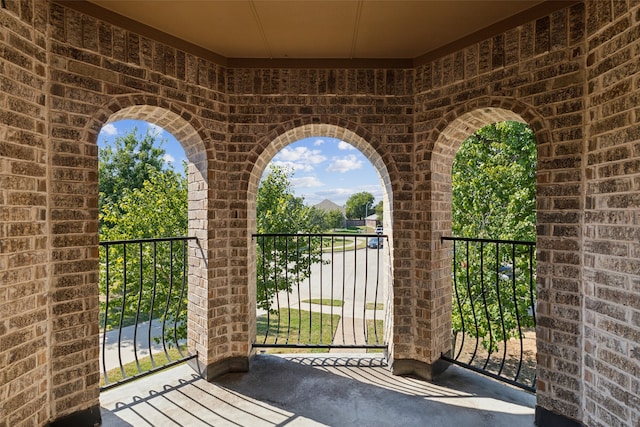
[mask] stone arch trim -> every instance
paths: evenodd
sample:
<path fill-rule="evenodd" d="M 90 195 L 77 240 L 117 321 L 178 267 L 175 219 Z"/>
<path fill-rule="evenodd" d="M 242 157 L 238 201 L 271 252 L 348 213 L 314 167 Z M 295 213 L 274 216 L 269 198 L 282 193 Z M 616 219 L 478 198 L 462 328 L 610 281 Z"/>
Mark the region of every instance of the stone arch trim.
<path fill-rule="evenodd" d="M 270 160 L 284 147 L 303 138 L 314 136 L 325 136 L 339 138 L 351 143 L 363 153 L 372 163 L 377 171 L 386 171 L 387 180 L 380 174 L 385 186 L 391 188 L 391 183 L 396 181 L 398 173 L 390 156 L 381 146 L 381 139 L 365 128 L 351 121 L 333 116 L 304 116 L 279 124 L 257 141 L 257 145 L 248 156 L 248 162 L 244 169 L 247 179 L 243 179 L 249 186 L 247 190 L 255 193 L 261 175 Z"/>
<path fill-rule="evenodd" d="M 257 147 L 251 152 L 245 172 L 247 178 L 242 181 L 246 183 L 248 244 L 251 248 L 252 233 L 256 228 L 256 197 L 259 183 L 263 173 L 271 159 L 284 147 L 301 139 L 314 136 L 339 138 L 359 149 L 372 164 L 377 172 L 382 183 L 383 191 L 384 220 L 385 232 L 389 237 L 390 256 L 389 265 L 394 266 L 393 231 L 391 226 L 393 222 L 393 185 L 398 182 L 398 172 L 395 164 L 381 146 L 380 139 L 364 128 L 350 121 L 332 117 L 318 117 L 312 116 L 292 120 L 278 125 L 257 141 Z M 250 309 L 249 330 L 255 332 L 255 279 L 255 251 L 248 250 L 249 302 Z M 390 316 L 393 311 L 393 301 L 391 288 L 387 294 L 387 318 L 385 322 L 385 338 L 389 344 L 393 346 L 393 320 Z M 393 287 L 393 271 L 388 270 L 388 283 Z"/>
<path fill-rule="evenodd" d="M 148 121 L 162 127 L 173 135 L 181 144 L 190 162 L 199 164 L 206 160 L 207 151 L 204 142 L 207 138 L 207 130 L 194 114 L 190 112 L 188 108 L 177 102 L 169 102 L 162 98 L 146 95 L 128 95 L 116 97 L 99 108 L 98 112 L 93 116 L 88 125 L 90 142 L 97 142 L 97 137 L 101 129 L 105 124 L 124 119 L 132 119 Z M 206 164 L 203 168 L 199 167 L 201 174 L 206 177 Z"/>
<path fill-rule="evenodd" d="M 543 153 L 548 152 L 544 148 L 551 140 L 549 129 L 544 120 L 534 108 L 513 98 L 486 97 L 473 100 L 457 107 L 446 114 L 439 122 L 432 134 L 434 144 L 430 159 L 429 171 L 432 179 L 431 192 L 435 194 L 451 194 L 451 169 L 455 156 L 463 141 L 479 129 L 490 124 L 503 121 L 517 121 L 526 123 L 533 129 L 536 139 L 539 163 Z M 439 210 L 444 211 L 445 221 L 441 223 L 438 232 L 444 232 L 451 229 L 451 197 L 441 197 L 442 203 Z M 443 229 L 442 224 L 448 224 Z"/>
<path fill-rule="evenodd" d="M 158 125 L 174 136 L 182 146 L 189 162 L 187 168 L 188 194 L 188 235 L 198 239 L 189 241 L 188 278 L 189 293 L 196 295 L 206 294 L 209 274 L 208 268 L 209 228 L 208 214 L 211 201 L 209 190 L 209 156 L 205 143 L 207 131 L 198 118 L 181 104 L 150 96 L 132 95 L 117 97 L 107 104 L 101 106 L 88 122 L 88 129 L 87 141 L 96 145 L 99 132 L 105 124 L 125 119 L 143 120 Z M 207 299 L 194 298 L 198 303 L 191 303 L 191 297 L 188 312 L 188 345 L 190 354 L 198 354 L 198 359 L 207 366 L 210 361 L 210 331 L 206 328 L 202 318 L 209 308 Z"/>
<path fill-rule="evenodd" d="M 451 149 L 446 142 L 455 140 L 459 144 L 455 148 L 454 155 L 463 140 L 482 127 L 492 123 L 504 121 L 521 121 L 526 123 L 533 129 L 538 146 L 550 141 L 550 134 L 547 126 L 541 116 L 533 107 L 513 98 L 499 97 L 481 97 L 458 106 L 445 114 L 435 127 L 429 139 L 435 141 L 433 153 L 441 153 Z"/>
<path fill-rule="evenodd" d="M 423 209 L 431 213 L 431 217 L 427 222 L 426 227 L 429 231 L 425 235 L 430 250 L 422 255 L 430 262 L 431 270 L 425 273 L 436 299 L 430 302 L 438 307 L 449 307 L 446 309 L 432 312 L 431 322 L 428 326 L 433 339 L 428 350 L 431 360 L 437 359 L 441 353 L 446 353 L 451 347 L 451 279 L 450 244 L 441 242 L 440 237 L 451 234 L 451 203 L 451 169 L 456 153 L 465 139 L 479 129 L 489 124 L 502 121 L 514 121 L 525 122 L 534 130 L 538 147 L 538 159 L 547 150 L 542 148 L 550 139 L 550 134 L 544 120 L 533 107 L 515 99 L 498 97 L 484 97 L 475 99 L 457 106 L 444 114 L 425 138 L 426 143 L 423 153 L 417 153 L 419 157 L 417 168 L 426 172 L 427 184 L 424 188 L 424 193 L 416 196 L 422 199 Z"/>
<path fill-rule="evenodd" d="M 440 214 L 431 229 L 438 239 L 444 233 L 451 230 L 451 169 L 456 153 L 465 139 L 479 129 L 492 123 L 503 121 L 517 121 L 527 123 L 533 130 L 536 138 L 539 165 L 544 154 L 550 150 L 543 148 L 550 143 L 551 139 L 549 128 L 540 114 L 532 107 L 516 99 L 499 97 L 483 97 L 468 102 L 458 106 L 445 114 L 435 127 L 428 140 L 434 141 L 430 155 L 426 158 L 427 166 L 431 184 L 429 188 L 432 200 L 439 200 L 438 210 Z"/>

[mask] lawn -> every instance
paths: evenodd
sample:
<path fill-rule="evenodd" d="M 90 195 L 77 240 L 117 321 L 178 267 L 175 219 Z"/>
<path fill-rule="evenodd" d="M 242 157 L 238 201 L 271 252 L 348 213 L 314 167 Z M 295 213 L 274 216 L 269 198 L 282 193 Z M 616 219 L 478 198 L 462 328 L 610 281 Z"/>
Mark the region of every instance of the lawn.
<path fill-rule="evenodd" d="M 294 309 L 281 309 L 279 314 L 262 315 L 257 318 L 257 344 L 295 344 L 308 345 L 331 344 L 340 319 L 339 315 L 331 315 L 327 313 L 312 312 Z M 326 352 L 326 347 L 306 347 L 302 348 L 281 348 L 273 349 L 267 352 L 274 353 L 319 352 Z"/>
<path fill-rule="evenodd" d="M 173 347 L 168 350 L 170 361 L 166 356 L 164 352 L 153 353 L 153 358 L 155 365 L 151 362 L 151 357 L 147 356 L 138 359 L 140 364 L 140 370 L 135 361 L 124 365 L 125 377 L 123 378 L 129 378 L 151 370 L 155 367 L 161 367 L 171 362 L 182 358 L 177 348 Z M 109 384 L 120 381 L 123 379 L 122 373 L 119 367 L 107 371 L 107 375 L 109 379 Z M 101 387 L 106 385 L 103 373 L 100 379 L 100 385 Z M 181 349 L 186 356 L 187 349 L 185 345 Z"/>
<path fill-rule="evenodd" d="M 329 299 L 310 299 L 309 300 L 305 300 L 301 301 L 304 303 L 308 303 L 322 305 L 338 307 L 342 307 L 345 303 L 341 300 Z"/>
<path fill-rule="evenodd" d="M 375 322 L 372 320 L 367 320 L 367 344 L 374 345 L 382 345 L 384 342 L 384 324 L 383 320 L 376 320 Z M 367 353 L 378 353 L 383 352 L 383 349 L 367 349 Z"/>

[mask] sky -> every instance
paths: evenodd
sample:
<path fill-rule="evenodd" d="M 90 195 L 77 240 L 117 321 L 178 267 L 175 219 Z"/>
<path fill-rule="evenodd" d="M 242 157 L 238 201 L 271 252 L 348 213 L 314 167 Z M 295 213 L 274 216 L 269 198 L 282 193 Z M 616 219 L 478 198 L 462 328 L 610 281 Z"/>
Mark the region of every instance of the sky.
<path fill-rule="evenodd" d="M 294 172 L 291 181 L 295 195 L 304 197 L 306 205 L 313 205 L 327 199 L 339 205 L 344 206 L 348 198 L 355 193 L 366 191 L 373 195 L 376 203 L 382 200 L 382 184 L 370 161 L 356 148 L 345 142 L 335 138 L 318 136 L 300 140 L 285 147 L 273 158 L 265 173 L 267 173 L 272 164 L 285 167 Z M 170 133 L 159 127 L 148 122 L 132 120 L 122 120 L 104 125 L 97 140 L 99 147 L 112 142 L 119 136 L 123 136 L 135 128 L 140 138 L 148 132 L 156 136 L 158 141 L 163 141 L 162 148 L 166 150 L 165 160 L 173 165 L 180 171 L 182 162 L 186 157 L 180 144 Z"/>

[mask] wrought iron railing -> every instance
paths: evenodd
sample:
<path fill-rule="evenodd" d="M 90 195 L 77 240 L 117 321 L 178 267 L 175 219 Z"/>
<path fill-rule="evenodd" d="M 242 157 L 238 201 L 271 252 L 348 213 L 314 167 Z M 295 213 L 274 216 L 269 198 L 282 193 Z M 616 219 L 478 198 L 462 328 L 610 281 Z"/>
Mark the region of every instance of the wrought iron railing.
<path fill-rule="evenodd" d="M 453 344 L 451 354 L 442 355 L 444 359 L 535 393 L 535 368 L 536 362 L 535 337 L 536 311 L 535 272 L 535 242 L 449 237 L 443 237 L 442 241 L 452 241 L 453 320 Z"/>
<path fill-rule="evenodd" d="M 186 349 L 187 297 L 187 253 L 188 241 L 196 238 L 178 237 L 166 238 L 111 241 L 100 242 L 100 302 L 101 366 L 102 370 L 101 389 L 106 389 L 182 362 L 196 356 L 188 355 Z"/>
<path fill-rule="evenodd" d="M 384 334 L 385 292 L 388 279 L 388 253 L 387 236 L 379 234 L 254 234 L 253 238 L 256 243 L 257 259 L 257 299 L 258 303 L 256 348 L 267 348 L 385 349 Z"/>

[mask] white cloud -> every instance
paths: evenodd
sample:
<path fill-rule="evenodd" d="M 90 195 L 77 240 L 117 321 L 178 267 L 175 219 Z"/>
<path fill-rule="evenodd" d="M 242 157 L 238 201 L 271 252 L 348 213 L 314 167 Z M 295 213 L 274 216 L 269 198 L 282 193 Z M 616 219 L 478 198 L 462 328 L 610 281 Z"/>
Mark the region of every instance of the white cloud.
<path fill-rule="evenodd" d="M 312 172 L 314 169 L 312 165 L 287 161 L 272 161 L 271 165 L 279 167 L 286 170 L 294 172 L 298 171 L 303 172 Z"/>
<path fill-rule="evenodd" d="M 175 157 L 169 154 L 165 154 L 163 157 L 166 162 L 169 163 L 175 163 Z"/>
<path fill-rule="evenodd" d="M 313 142 L 314 147 L 315 146 L 320 146 L 324 144 L 325 142 L 326 141 L 322 139 L 318 139 Z"/>
<path fill-rule="evenodd" d="M 286 147 L 278 153 L 275 157 L 276 160 L 290 161 L 295 162 L 306 162 L 312 164 L 317 164 L 322 162 L 326 160 L 326 157 L 322 154 L 321 150 L 311 150 L 306 147 L 300 147 L 290 148 Z"/>
<path fill-rule="evenodd" d="M 148 123 L 148 127 L 147 132 L 151 135 L 156 136 L 160 136 L 164 131 L 165 130 L 161 127 L 157 125 L 150 123 Z"/>
<path fill-rule="evenodd" d="M 341 150 L 355 150 L 355 147 L 346 142 L 341 140 L 338 144 L 338 149 Z"/>
<path fill-rule="evenodd" d="M 326 170 L 329 172 L 335 172 L 344 173 L 359 169 L 361 169 L 363 165 L 363 161 L 358 159 L 355 155 L 348 155 L 348 156 L 341 158 L 334 157 L 332 162 Z"/>
<path fill-rule="evenodd" d="M 290 148 L 286 147 L 275 156 L 272 162 L 273 165 L 281 166 L 293 171 L 312 172 L 314 169 L 314 165 L 318 165 L 328 159 L 323 155 L 321 150 L 312 150 L 306 147 L 300 147 Z"/>
<path fill-rule="evenodd" d="M 320 187 L 324 185 L 317 177 L 311 176 L 309 177 L 291 178 L 291 183 L 294 188 L 305 188 Z"/>
<path fill-rule="evenodd" d="M 110 123 L 102 127 L 100 133 L 104 133 L 104 134 L 109 136 L 113 136 L 118 134 L 118 130 L 114 124 Z"/>

